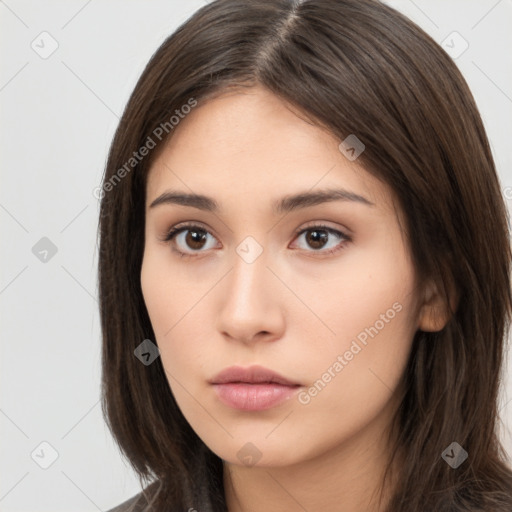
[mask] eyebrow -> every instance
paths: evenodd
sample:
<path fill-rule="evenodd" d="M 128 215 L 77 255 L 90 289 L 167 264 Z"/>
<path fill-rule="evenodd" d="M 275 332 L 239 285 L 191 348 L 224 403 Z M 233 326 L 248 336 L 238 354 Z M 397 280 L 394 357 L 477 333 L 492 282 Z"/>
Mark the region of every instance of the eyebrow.
<path fill-rule="evenodd" d="M 316 191 L 307 191 L 291 195 L 285 196 L 272 204 L 272 211 L 276 214 L 280 214 L 317 205 L 324 203 L 336 201 L 348 201 L 357 202 L 369 206 L 375 206 L 375 204 L 364 197 L 360 195 L 345 189 L 325 189 Z M 219 204 L 212 198 L 201 194 L 191 194 L 178 191 L 166 191 L 150 203 L 150 208 L 165 204 L 174 204 L 191 207 L 210 212 L 218 213 L 220 210 Z"/>

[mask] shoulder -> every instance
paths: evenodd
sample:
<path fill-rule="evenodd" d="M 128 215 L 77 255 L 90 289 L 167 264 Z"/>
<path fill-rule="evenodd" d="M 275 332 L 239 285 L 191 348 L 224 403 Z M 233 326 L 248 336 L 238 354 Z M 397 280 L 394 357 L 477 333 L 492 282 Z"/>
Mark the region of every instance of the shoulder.
<path fill-rule="evenodd" d="M 115 507 L 106 512 L 149 512 L 148 504 L 147 500 L 142 491 L 141 492 L 132 497 Z"/>
<path fill-rule="evenodd" d="M 169 503 L 173 500 L 172 496 L 166 499 L 163 494 L 159 496 L 164 487 L 160 481 L 156 479 L 140 492 L 113 508 L 106 511 L 109 512 L 161 512 L 162 508 L 162 502 L 167 504 L 164 506 L 165 512 L 170 512 L 171 508 L 173 512 L 183 512 L 183 508 L 178 507 Z M 205 500 L 198 503 L 201 507 L 192 508 L 188 508 L 188 511 L 201 510 L 211 510 L 209 503 L 207 494 L 204 485 L 201 488 L 201 497 L 196 497 L 196 499 Z"/>

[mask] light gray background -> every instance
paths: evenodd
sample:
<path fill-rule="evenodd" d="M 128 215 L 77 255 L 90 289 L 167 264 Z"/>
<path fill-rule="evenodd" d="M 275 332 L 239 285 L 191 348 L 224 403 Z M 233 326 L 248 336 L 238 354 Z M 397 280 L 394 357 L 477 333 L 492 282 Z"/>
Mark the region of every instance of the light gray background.
<path fill-rule="evenodd" d="M 96 283 L 96 230 L 99 204 L 92 191 L 100 185 L 109 144 L 126 101 L 150 55 L 173 30 L 203 4 L 201 0 L 174 1 L 110 0 L 52 1 L 0 0 L 1 67 L 0 72 L 0 103 L 2 108 L 0 214 L 2 249 L 0 296 L 2 336 L 0 377 L 1 381 L 0 435 L 1 445 L 0 511 L 46 512 L 106 510 L 140 491 L 137 479 L 122 459 L 103 422 L 99 400 L 100 366 L 100 335 Z M 464 41 L 451 33 L 457 31 L 470 47 L 455 59 L 473 91 L 488 132 L 508 205 L 512 200 L 511 150 L 512 118 L 512 32 L 512 0 L 401 0 L 387 2 L 413 19 L 439 42 L 446 41 L 459 53 Z M 512 380 L 507 374 L 501 405 L 503 424 L 502 437 L 508 451 L 512 455 Z M 31 250 L 42 237 L 48 237 L 58 250 L 43 263 Z M 59 45 L 53 54 L 44 59 L 31 47 L 32 43 L 40 53 L 51 49 L 52 40 L 40 33 L 46 30 Z M 59 456 L 47 470 L 39 466 L 50 463 L 53 449 Z M 44 440 L 54 448 L 39 446 Z"/>

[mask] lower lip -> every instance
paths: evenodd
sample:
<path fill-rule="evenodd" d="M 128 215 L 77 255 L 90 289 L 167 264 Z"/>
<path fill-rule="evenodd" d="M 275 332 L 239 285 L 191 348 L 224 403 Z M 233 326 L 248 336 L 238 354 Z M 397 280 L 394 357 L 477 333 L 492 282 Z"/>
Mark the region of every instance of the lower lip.
<path fill-rule="evenodd" d="M 254 411 L 265 410 L 276 406 L 291 398 L 296 392 L 299 386 L 289 386 L 272 383 L 253 384 L 243 383 L 227 383 L 223 384 L 213 384 L 220 400 L 225 404 L 236 409 L 250 411 Z"/>

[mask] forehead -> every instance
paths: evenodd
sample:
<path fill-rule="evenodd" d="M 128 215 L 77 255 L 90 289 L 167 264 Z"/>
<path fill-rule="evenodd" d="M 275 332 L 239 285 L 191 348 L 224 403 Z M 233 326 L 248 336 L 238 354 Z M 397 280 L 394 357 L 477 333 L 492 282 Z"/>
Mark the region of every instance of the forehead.
<path fill-rule="evenodd" d="M 232 90 L 201 103 L 181 120 L 150 169 L 147 186 L 148 204 L 168 188 L 178 188 L 189 193 L 206 193 L 220 197 L 241 196 L 261 202 L 271 202 L 274 208 L 277 198 L 299 191 L 321 189 L 342 189 L 384 206 L 389 204 L 391 197 L 388 187 L 365 170 L 356 161 L 350 162 L 339 149 L 340 140 L 327 130 L 309 121 L 295 109 L 261 86 L 242 90 Z"/>

